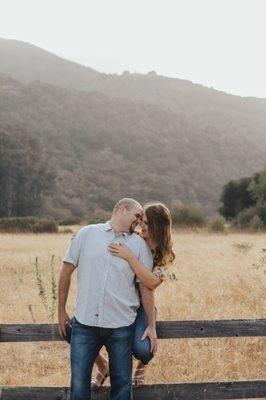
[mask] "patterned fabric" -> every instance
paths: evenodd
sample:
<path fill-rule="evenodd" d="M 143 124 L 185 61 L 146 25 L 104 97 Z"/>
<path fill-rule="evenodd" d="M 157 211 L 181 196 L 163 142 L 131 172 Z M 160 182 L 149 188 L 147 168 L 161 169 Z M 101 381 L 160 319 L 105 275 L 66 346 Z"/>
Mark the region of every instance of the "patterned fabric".
<path fill-rule="evenodd" d="M 153 270 L 153 273 L 162 280 L 165 281 L 170 281 L 168 280 L 177 281 L 178 279 L 175 273 L 173 273 L 169 267 L 165 266 L 155 266 Z"/>

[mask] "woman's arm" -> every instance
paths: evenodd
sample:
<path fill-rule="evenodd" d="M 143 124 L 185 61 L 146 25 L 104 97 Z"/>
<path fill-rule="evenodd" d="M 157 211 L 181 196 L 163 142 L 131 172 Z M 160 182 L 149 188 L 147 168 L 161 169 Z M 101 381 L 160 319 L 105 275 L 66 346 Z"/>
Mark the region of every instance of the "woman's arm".
<path fill-rule="evenodd" d="M 137 277 L 139 278 L 140 282 L 148 288 L 152 290 L 156 288 L 161 284 L 163 280 L 158 277 L 152 272 L 147 269 L 130 250 L 126 245 L 116 244 L 112 244 L 108 247 L 113 256 L 117 256 L 121 258 L 126 260 L 134 271 Z"/>

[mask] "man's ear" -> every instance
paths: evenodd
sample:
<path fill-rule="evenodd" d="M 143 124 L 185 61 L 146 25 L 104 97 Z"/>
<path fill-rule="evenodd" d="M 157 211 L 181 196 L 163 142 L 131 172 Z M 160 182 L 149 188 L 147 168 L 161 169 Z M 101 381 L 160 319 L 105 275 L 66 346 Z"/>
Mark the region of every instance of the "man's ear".
<path fill-rule="evenodd" d="M 120 208 L 121 212 L 121 215 L 124 215 L 127 210 L 125 206 L 121 206 Z"/>
<path fill-rule="evenodd" d="M 124 207 L 123 206 L 119 206 L 116 210 L 116 214 L 121 215 L 123 213 L 123 209 Z"/>

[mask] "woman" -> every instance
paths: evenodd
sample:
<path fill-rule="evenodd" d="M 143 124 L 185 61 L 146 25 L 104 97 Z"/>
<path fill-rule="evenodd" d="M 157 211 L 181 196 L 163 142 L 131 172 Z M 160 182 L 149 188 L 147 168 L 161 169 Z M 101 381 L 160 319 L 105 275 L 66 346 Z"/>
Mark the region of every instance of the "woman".
<path fill-rule="evenodd" d="M 171 235 L 172 224 L 170 212 L 164 204 L 158 202 L 150 203 L 144 206 L 144 212 L 141 224 L 141 230 L 140 235 L 146 242 L 152 252 L 154 261 L 154 267 L 152 272 L 146 269 L 134 255 L 126 245 L 119 245 L 113 244 L 108 247 L 112 255 L 125 259 L 131 266 L 140 282 L 150 289 L 153 290 L 159 286 L 165 279 L 176 279 L 175 275 L 169 273 L 169 265 L 175 260 L 175 255 L 172 248 L 173 246 Z M 138 309 L 135 324 L 135 334 L 133 348 L 133 354 L 135 358 L 139 360 L 137 366 L 132 382 L 134 388 L 144 385 L 147 369 L 147 365 L 157 351 L 157 341 L 151 345 L 149 337 L 143 338 L 144 332 L 148 324 L 146 315 L 142 303 Z M 92 380 L 92 390 L 99 388 L 104 382 L 109 375 L 107 360 L 99 354 L 95 361 L 98 368 L 97 374 Z M 67 335 L 66 340 L 70 343 L 71 335 L 71 328 L 67 324 L 66 329 Z"/>

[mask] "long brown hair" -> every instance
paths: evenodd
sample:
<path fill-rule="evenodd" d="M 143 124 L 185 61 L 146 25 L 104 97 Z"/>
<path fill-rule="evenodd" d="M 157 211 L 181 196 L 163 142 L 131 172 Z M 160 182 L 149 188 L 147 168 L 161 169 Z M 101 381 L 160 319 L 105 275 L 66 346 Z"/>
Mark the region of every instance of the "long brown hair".
<path fill-rule="evenodd" d="M 171 215 L 169 210 L 163 203 L 157 202 L 152 202 L 154 203 L 149 203 L 144 206 L 144 211 L 146 215 L 147 219 L 148 228 L 150 237 L 152 241 L 155 245 L 154 256 L 154 266 L 164 266 L 169 263 L 173 263 L 175 258 L 175 254 L 173 250 L 173 244 L 171 232 L 172 230 L 172 220 Z"/>

